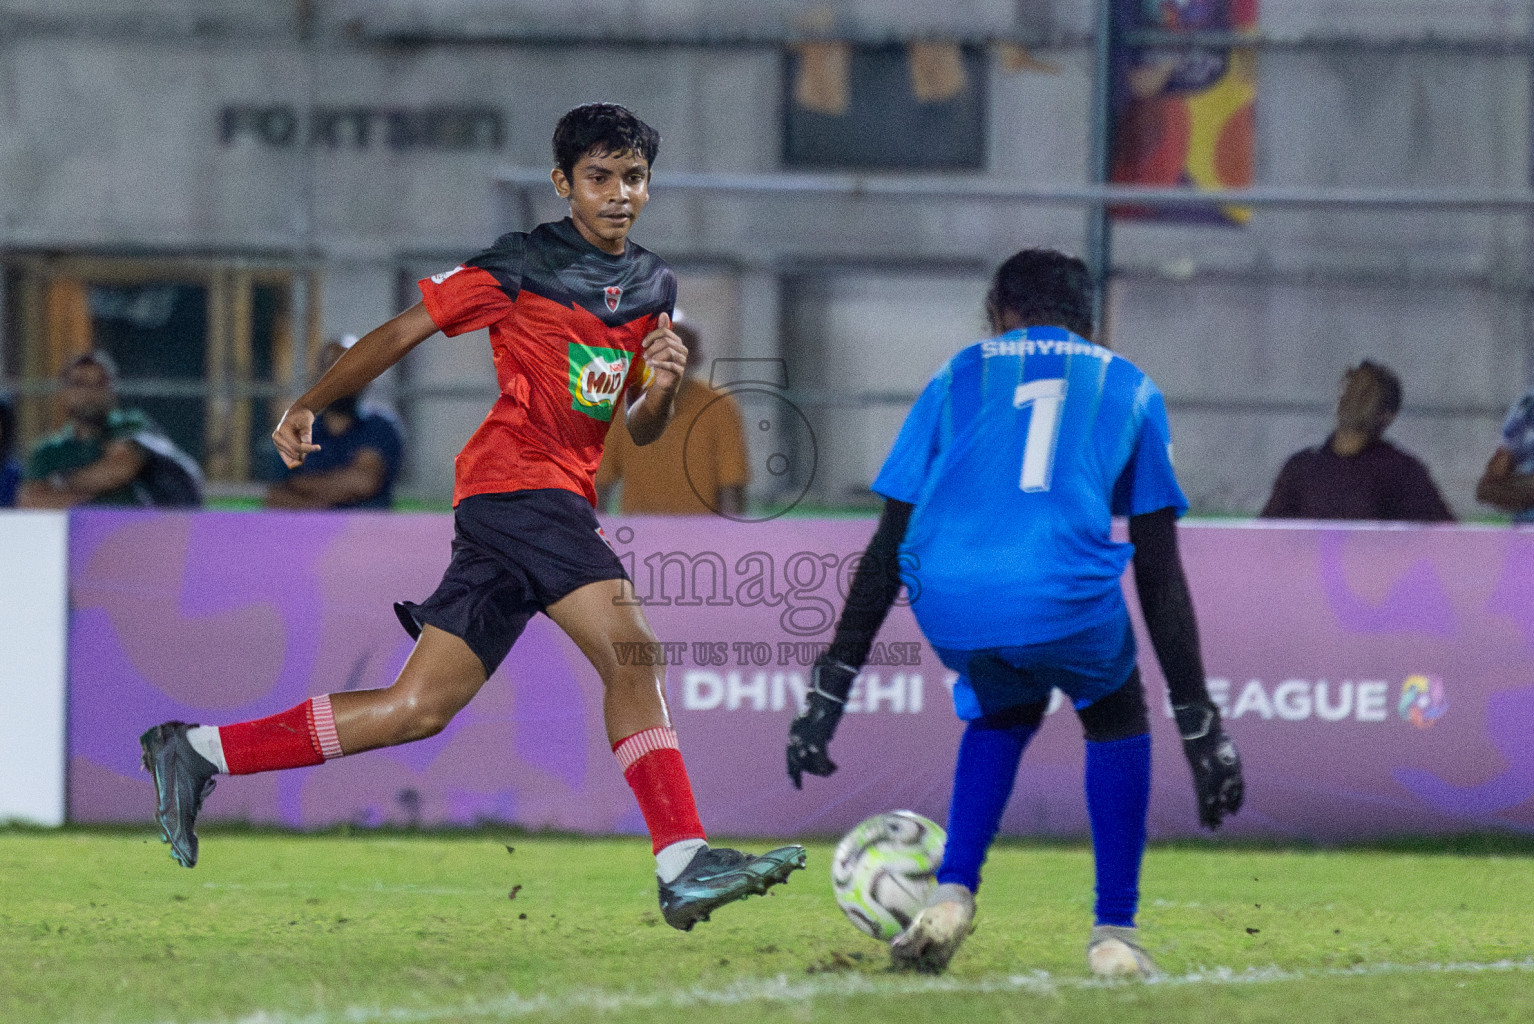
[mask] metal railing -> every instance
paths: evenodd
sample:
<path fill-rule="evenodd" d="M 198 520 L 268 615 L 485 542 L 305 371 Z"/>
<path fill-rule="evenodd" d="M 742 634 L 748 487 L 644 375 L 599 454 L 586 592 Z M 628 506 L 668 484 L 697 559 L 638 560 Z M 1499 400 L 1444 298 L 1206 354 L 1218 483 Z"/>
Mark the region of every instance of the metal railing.
<path fill-rule="evenodd" d="M 128 40 L 319 41 L 357 48 L 404 45 L 603 46 L 713 48 L 784 48 L 808 42 L 842 42 L 857 46 L 890 46 L 931 39 L 978 47 L 1007 44 L 1043 51 L 1081 49 L 1094 45 L 1095 33 L 1085 28 L 1020 23 L 1010 29 L 929 27 L 914 23 L 883 28 L 794 23 L 778 18 L 701 19 L 694 24 L 654 25 L 631 17 L 566 19 L 517 16 L 461 18 L 371 12 L 341 21 L 314 2 L 299 2 L 290 13 L 155 9 L 116 12 L 103 10 L 0 11 L 0 37 L 19 40 L 29 37 Z M 1493 55 L 1534 53 L 1534 38 L 1523 32 L 1406 30 L 1390 25 L 1377 32 L 1322 30 L 1278 33 L 1261 27 L 1251 33 L 1210 30 L 1183 32 L 1140 30 L 1123 33 L 1130 45 L 1164 48 L 1291 50 L 1333 49 L 1446 51 Z"/>
<path fill-rule="evenodd" d="M 985 203 L 1063 205 L 1087 209 L 1120 206 L 1166 209 L 1231 205 L 1270 209 L 1382 209 L 1494 214 L 1534 212 L 1534 189 L 1410 189 L 1369 187 L 1269 186 L 1213 191 L 1114 185 L 1032 185 L 983 177 L 882 175 L 843 173 L 799 173 L 743 174 L 657 170 L 654 187 L 703 194 L 746 195 L 765 197 L 871 199 L 948 200 Z M 551 188 L 548 168 L 508 167 L 495 171 L 494 181 L 510 189 Z"/>

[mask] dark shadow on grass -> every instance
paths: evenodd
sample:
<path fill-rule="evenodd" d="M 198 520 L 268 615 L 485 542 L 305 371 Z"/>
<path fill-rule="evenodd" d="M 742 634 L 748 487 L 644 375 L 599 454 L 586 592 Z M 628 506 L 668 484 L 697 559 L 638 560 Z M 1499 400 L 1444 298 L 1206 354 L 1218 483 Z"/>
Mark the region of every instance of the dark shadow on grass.
<path fill-rule="evenodd" d="M 1459 834 L 1432 836 L 1394 836 L 1340 843 L 1325 843 L 1295 839 L 1279 840 L 1248 837 L 1225 838 L 1215 837 L 1151 841 L 1149 850 L 1220 851 L 1266 853 L 1369 852 L 1456 856 L 1534 856 L 1534 834 L 1505 832 L 1472 832 Z M 995 845 L 1006 848 L 1023 848 L 1083 849 L 1090 845 L 1085 837 L 1056 838 L 1052 837 L 1003 837 Z"/>
<path fill-rule="evenodd" d="M 1469 857 L 1534 856 L 1534 834 L 1503 832 L 1471 832 L 1440 836 L 1396 836 L 1349 843 L 1326 844 L 1296 840 L 1272 840 L 1244 837 L 1152 841 L 1150 850 L 1228 851 L 1261 853 L 1284 852 L 1368 852 Z M 537 839 L 580 842 L 631 842 L 645 839 L 639 835 L 597 835 L 555 830 L 532 830 L 517 826 L 494 822 L 465 826 L 414 827 L 402 825 L 365 826 L 345 824 L 305 830 L 233 821 L 217 821 L 198 826 L 200 836 L 263 836 L 296 838 L 412 838 L 474 842 Z M 6 822 L 0 825 L 0 837 L 89 835 L 159 838 L 152 824 L 71 824 L 59 828 Z M 1087 849 L 1090 845 L 1086 837 L 999 837 L 995 846 L 1010 849 Z M 788 842 L 835 844 L 840 836 L 816 834 L 783 839 L 711 837 L 711 843 L 755 849 Z"/>
<path fill-rule="evenodd" d="M 232 836 L 284 837 L 297 839 L 350 837 L 403 838 L 420 838 L 437 840 L 494 841 L 530 838 L 595 842 L 635 840 L 645 837 L 616 834 L 597 836 L 557 830 L 533 830 L 518 826 L 493 822 L 461 826 L 416 827 L 390 824 L 367 826 L 343 823 L 319 828 L 299 830 L 276 825 L 224 820 L 197 823 L 198 837 Z M 158 839 L 158 829 L 151 823 L 70 824 L 60 827 L 39 826 L 21 823 L 0 823 L 0 837 L 12 835 L 64 836 L 73 835 L 92 836 L 153 837 Z"/>

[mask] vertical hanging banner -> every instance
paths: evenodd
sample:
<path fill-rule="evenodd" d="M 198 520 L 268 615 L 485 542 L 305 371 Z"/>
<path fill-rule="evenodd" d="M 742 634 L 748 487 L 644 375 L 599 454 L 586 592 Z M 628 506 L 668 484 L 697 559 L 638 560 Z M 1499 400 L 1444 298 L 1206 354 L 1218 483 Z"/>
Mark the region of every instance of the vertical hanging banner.
<path fill-rule="evenodd" d="M 1256 34 L 1259 0 L 1113 0 L 1112 104 L 1111 109 L 1111 184 L 1215 190 L 1249 187 L 1253 181 L 1256 81 L 1256 48 L 1231 45 L 1232 37 Z M 1111 211 L 1116 218 L 1241 225 L 1251 219 L 1248 207 L 1212 204 L 1159 209 L 1120 205 Z"/>

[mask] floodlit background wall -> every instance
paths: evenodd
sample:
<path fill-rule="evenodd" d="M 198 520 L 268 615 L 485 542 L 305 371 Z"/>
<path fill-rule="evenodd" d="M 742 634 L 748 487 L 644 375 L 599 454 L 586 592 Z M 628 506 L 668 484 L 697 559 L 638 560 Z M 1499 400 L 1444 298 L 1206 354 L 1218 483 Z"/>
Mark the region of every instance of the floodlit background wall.
<path fill-rule="evenodd" d="M 981 161 L 944 178 L 1062 189 L 1089 182 L 1093 6 L 1084 0 L 909 0 L 905 3 L 676 0 L 493 3 L 488 0 L 301 0 L 297 2 L 0 0 L 0 252 L 5 262 L 3 377 L 26 398 L 29 437 L 48 426 L 51 338 L 68 309 L 154 319 L 97 283 L 74 297 L 59 281 L 107 282 L 120 290 L 179 280 L 206 320 L 207 354 L 180 367 L 143 367 L 143 394 L 173 393 L 219 487 L 237 493 L 259 475 L 272 413 L 304 377 L 308 353 L 325 334 L 365 331 L 414 300 L 413 277 L 451 266 L 504 231 L 559 214 L 551 192 L 508 184 L 508 172 L 547 169 L 553 123 L 574 103 L 606 98 L 630 105 L 664 134 L 651 205 L 635 236 L 681 269 L 683 306 L 703 328 L 712 353 L 786 359 L 789 393 L 814 423 L 821 452 L 810 501 L 859 506 L 910 399 L 942 360 L 984 331 L 979 308 L 987 271 L 1016 248 L 1040 244 L 1082 252 L 1088 212 L 1081 206 L 956 200 L 782 199 L 666 188 L 678 172 L 772 174 L 787 170 L 786 131 L 805 39 L 837 39 L 875 47 L 937 38 L 964 44 Z M 1149 371 L 1168 395 L 1182 480 L 1198 512 L 1253 514 L 1287 455 L 1326 436 L 1340 370 L 1365 355 L 1391 364 L 1404 377 L 1406 409 L 1390 436 L 1423 458 L 1460 515 L 1481 515 L 1472 491 L 1505 409 L 1532 378 L 1527 212 L 1258 208 L 1246 228 L 1120 223 L 1114 231 L 1112 343 Z M 1522 3 L 1294 0 L 1260 10 L 1255 184 L 1301 188 L 1523 191 L 1530 177 L 1530 9 Z M 445 500 L 453 455 L 483 414 L 494 387 L 483 337 L 430 342 L 377 389 L 403 412 L 412 439 L 407 492 Z M 1024 45 L 1029 61 L 1003 60 L 1002 42 Z"/>

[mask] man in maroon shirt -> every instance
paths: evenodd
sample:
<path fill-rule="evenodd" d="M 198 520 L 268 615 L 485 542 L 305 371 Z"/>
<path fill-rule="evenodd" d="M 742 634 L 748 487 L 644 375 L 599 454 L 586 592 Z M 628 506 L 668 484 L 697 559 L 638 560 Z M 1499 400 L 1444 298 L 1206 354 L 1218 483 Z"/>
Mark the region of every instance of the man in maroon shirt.
<path fill-rule="evenodd" d="M 1402 386 L 1399 377 L 1386 366 L 1366 360 L 1344 372 L 1337 410 L 1337 428 L 1323 444 L 1295 453 L 1282 468 L 1260 516 L 1267 518 L 1381 520 L 1451 522 L 1455 520 L 1422 462 L 1381 438 L 1401 407 Z"/>

